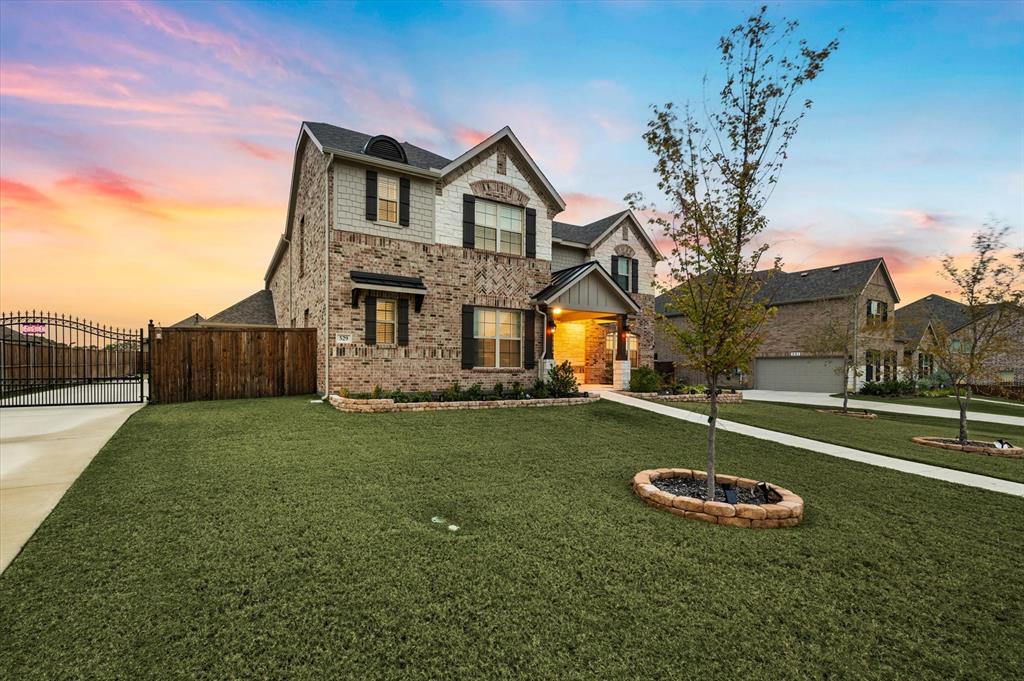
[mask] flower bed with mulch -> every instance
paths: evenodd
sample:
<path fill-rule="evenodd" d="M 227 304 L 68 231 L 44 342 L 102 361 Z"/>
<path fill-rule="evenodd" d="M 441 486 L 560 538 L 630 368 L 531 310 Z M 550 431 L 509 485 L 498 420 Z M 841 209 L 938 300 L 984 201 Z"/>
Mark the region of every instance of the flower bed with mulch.
<path fill-rule="evenodd" d="M 844 412 L 838 409 L 816 409 L 815 411 L 819 413 L 838 415 L 864 419 L 877 419 L 877 414 L 865 411 L 850 411 Z"/>
<path fill-rule="evenodd" d="M 770 483 L 764 483 L 772 498 L 765 499 L 758 490 L 759 481 L 716 473 L 716 500 L 705 500 L 703 488 L 708 476 L 705 472 L 687 469 L 663 468 L 642 471 L 635 475 L 632 482 L 635 493 L 648 504 L 682 517 L 722 525 L 760 529 L 792 527 L 798 525 L 802 519 L 804 504 L 803 499 L 790 491 Z M 720 497 L 719 488 L 732 487 L 737 493 L 737 503 L 728 503 L 723 489 Z"/>
<path fill-rule="evenodd" d="M 664 394 L 656 392 L 641 392 L 617 391 L 621 394 L 627 396 L 660 401 L 675 402 L 709 403 L 710 399 L 708 395 L 702 393 L 692 394 Z M 742 393 L 737 392 L 735 393 L 719 393 L 718 400 L 719 404 L 737 404 L 742 403 Z"/>
<path fill-rule="evenodd" d="M 376 413 L 451 410 L 513 408 L 556 406 L 565 406 L 592 403 L 600 398 L 597 396 L 589 396 L 550 398 L 500 399 L 480 400 L 399 402 L 389 398 L 375 399 L 359 399 L 347 398 L 332 394 L 329 399 L 330 404 L 340 411 L 352 413 Z"/>
<path fill-rule="evenodd" d="M 1001 448 L 997 447 L 995 443 L 980 441 L 968 440 L 966 444 L 961 444 L 956 438 L 922 437 L 912 437 L 911 441 L 926 446 L 997 457 L 1014 458 L 1024 458 L 1024 448 L 1019 447 Z"/>

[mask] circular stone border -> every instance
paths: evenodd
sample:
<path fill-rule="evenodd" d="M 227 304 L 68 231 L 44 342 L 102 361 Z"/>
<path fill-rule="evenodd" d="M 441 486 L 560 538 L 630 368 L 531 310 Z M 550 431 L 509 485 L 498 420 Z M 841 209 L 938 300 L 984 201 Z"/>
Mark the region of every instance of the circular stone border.
<path fill-rule="evenodd" d="M 942 442 L 950 438 L 941 438 L 920 436 L 911 438 L 912 441 L 918 444 L 931 447 L 978 454 L 996 457 L 1009 458 L 1024 458 L 1024 448 L 1018 447 L 1014 447 L 1007 449 L 1001 449 L 994 447 L 982 447 L 970 445 L 961 445 L 957 443 Z"/>
<path fill-rule="evenodd" d="M 674 495 L 657 488 L 652 483 L 657 479 L 681 477 L 707 481 L 707 474 L 703 471 L 675 468 L 661 468 L 641 471 L 634 476 L 632 484 L 635 493 L 648 504 L 682 517 L 722 525 L 763 529 L 793 527 L 801 522 L 804 509 L 803 499 L 790 491 L 768 482 L 768 487 L 782 496 L 782 502 L 761 505 L 751 504 L 731 504 L 723 502 L 709 501 L 687 496 Z M 757 484 L 757 480 L 716 473 L 715 480 L 718 485 L 727 484 L 752 490 Z"/>

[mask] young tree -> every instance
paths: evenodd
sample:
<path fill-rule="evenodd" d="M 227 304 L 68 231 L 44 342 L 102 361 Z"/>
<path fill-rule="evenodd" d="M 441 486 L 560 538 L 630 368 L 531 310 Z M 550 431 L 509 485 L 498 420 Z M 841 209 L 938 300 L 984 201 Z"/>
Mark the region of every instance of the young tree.
<path fill-rule="evenodd" d="M 968 439 L 967 416 L 971 394 L 971 385 L 993 377 L 992 360 L 1015 343 L 1020 344 L 1024 315 L 1021 306 L 1024 301 L 1024 288 L 1021 281 L 1024 270 L 1024 249 L 1003 258 L 1010 226 L 990 220 L 973 236 L 973 252 L 969 261 L 961 268 L 951 254 L 942 258 L 942 274 L 953 284 L 953 291 L 965 307 L 966 324 L 957 329 L 948 329 L 938 320 L 932 323 L 935 334 L 935 358 L 940 368 L 949 375 L 959 407 L 959 442 L 966 443 Z"/>
<path fill-rule="evenodd" d="M 808 349 L 813 352 L 825 355 L 842 354 L 842 361 L 836 363 L 835 372 L 843 377 L 843 399 L 842 414 L 848 413 L 849 388 L 851 372 L 854 382 L 863 373 L 855 359 L 858 353 L 858 344 L 860 328 L 860 297 L 854 296 L 837 304 L 837 314 L 826 316 L 812 332 L 808 344 Z"/>
<path fill-rule="evenodd" d="M 794 41 L 798 23 L 791 20 L 778 25 L 769 22 L 765 6 L 718 41 L 725 81 L 714 104 L 704 101 L 700 120 L 690 105 L 684 108 L 680 117 L 674 104 L 656 107 L 643 139 L 656 157 L 657 186 L 669 203 L 669 213 L 650 219 L 672 241 L 669 274 L 675 285 L 667 290 L 667 311 L 680 313 L 684 324 L 673 326 L 663 315 L 659 320 L 689 368 L 703 372 L 710 390 L 710 408 L 707 444 L 707 499 L 714 499 L 714 471 L 719 379 L 730 370 L 747 367 L 763 338 L 763 323 L 773 312 L 758 295 L 766 279 L 755 273 L 769 245 L 757 241 L 768 223 L 762 211 L 778 180 L 790 144 L 811 101 L 806 99 L 790 109 L 796 92 L 819 75 L 825 63 L 839 45 L 834 39 L 820 49 L 811 49 L 805 40 Z M 632 208 L 649 209 L 638 192 L 625 197 Z"/>

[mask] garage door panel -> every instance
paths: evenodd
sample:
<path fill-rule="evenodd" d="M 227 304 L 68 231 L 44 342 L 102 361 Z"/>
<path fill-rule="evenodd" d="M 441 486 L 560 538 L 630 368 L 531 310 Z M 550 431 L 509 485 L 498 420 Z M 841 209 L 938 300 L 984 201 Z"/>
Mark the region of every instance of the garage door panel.
<path fill-rule="evenodd" d="M 769 390 L 836 393 L 842 390 L 843 379 L 839 372 L 841 359 L 789 357 L 790 358 L 771 358 L 757 359 L 755 363 L 755 389 Z"/>

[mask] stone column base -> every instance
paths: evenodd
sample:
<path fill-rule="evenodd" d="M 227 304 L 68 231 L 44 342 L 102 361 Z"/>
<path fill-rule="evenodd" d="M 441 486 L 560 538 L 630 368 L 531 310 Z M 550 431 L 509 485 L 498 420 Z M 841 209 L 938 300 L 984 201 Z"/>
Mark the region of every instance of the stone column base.
<path fill-rule="evenodd" d="M 629 360 L 616 360 L 613 364 L 613 388 L 617 390 L 623 390 L 628 389 L 630 380 L 630 373 L 631 369 Z"/>

